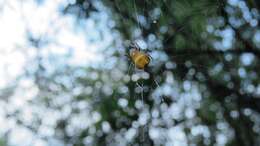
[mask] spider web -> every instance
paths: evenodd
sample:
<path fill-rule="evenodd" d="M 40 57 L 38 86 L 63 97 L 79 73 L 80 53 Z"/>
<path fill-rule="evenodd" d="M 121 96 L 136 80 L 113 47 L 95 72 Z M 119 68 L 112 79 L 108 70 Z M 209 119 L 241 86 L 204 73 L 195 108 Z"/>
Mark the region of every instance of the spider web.
<path fill-rule="evenodd" d="M 144 7 L 142 8 L 137 7 L 139 1 L 137 0 L 133 0 L 133 3 L 134 17 L 137 23 L 136 24 L 136 28 L 141 32 L 140 35 L 133 39 L 132 41 L 139 43 L 139 45 L 148 42 L 142 36 L 142 34 L 145 28 L 144 20 L 145 13 L 149 13 L 150 9 L 146 7 L 148 6 L 146 5 L 153 5 L 156 10 L 157 7 L 160 12 L 158 17 L 154 19 L 155 18 L 146 17 L 148 18 L 146 23 L 153 24 L 155 25 L 157 30 L 160 30 L 161 26 L 166 25 L 167 28 L 171 27 L 172 24 L 166 20 L 165 24 L 160 24 L 162 19 L 170 17 L 166 15 L 171 11 L 168 5 L 170 2 L 165 0 L 159 1 L 152 1 L 144 0 Z M 204 5 L 196 5 L 196 9 L 190 10 L 192 11 L 187 10 L 191 14 L 187 15 L 184 15 L 185 19 L 182 25 L 176 29 L 175 34 L 170 35 L 163 39 L 167 41 L 171 39 L 171 37 L 176 37 L 173 35 L 177 35 L 182 32 L 181 31 L 186 29 L 192 18 L 198 16 L 198 15 L 202 15 L 207 18 L 211 15 L 221 13 L 220 10 L 222 4 L 219 0 L 218 3 L 219 5 L 202 4 Z M 178 55 L 178 54 L 173 56 L 174 60 L 176 59 L 175 63 L 178 65 L 182 64 L 182 65 L 198 68 L 203 70 L 207 70 L 211 68 L 210 67 L 206 65 L 197 64 L 193 62 L 188 61 L 182 62 L 183 61 L 178 61 L 178 58 L 188 58 L 193 56 L 193 54 L 191 53 L 185 53 L 187 54 Z M 144 97 L 144 85 L 142 81 L 140 86 L 139 81 L 136 81 L 136 87 L 140 88 L 141 92 L 140 94 L 140 98 L 142 101 L 143 109 L 144 107 L 144 98 L 148 98 L 149 97 Z M 145 134 L 147 129 L 148 123 L 141 127 L 141 142 L 144 142 L 146 138 Z M 191 41 L 198 42 L 194 37 L 199 35 L 194 34 L 197 32 L 193 29 L 191 29 L 191 34 L 190 39 Z M 154 82 L 156 86 L 153 90 L 160 90 L 161 87 L 158 81 L 154 78 L 150 78 Z M 134 67 L 131 63 L 128 69 L 127 74 L 130 75 L 130 70 Z M 160 94 L 161 102 L 164 103 L 165 101 L 163 96 L 162 93 L 158 93 Z M 163 36 L 162 32 L 154 32 L 155 36 L 159 36 L 161 35 Z M 186 0 L 185 1 L 186 5 L 193 7 L 193 5 Z M 217 56 L 220 62 L 223 62 L 223 58 L 219 56 Z M 143 45 L 140 47 L 146 46 L 145 48 L 149 50 L 149 45 L 147 44 L 148 45 Z M 215 10 L 211 8 L 217 8 L 217 12 L 210 12 Z M 199 40 L 199 43 L 203 43 L 202 40 Z M 117 4 L 119 8 L 119 6 L 118 2 L 115 3 Z M 197 48 L 200 49 L 203 51 L 203 48 Z M 158 50 L 158 48 L 154 49 Z M 151 49 L 152 53 L 153 49 Z M 134 72 L 136 71 L 132 71 L 132 73 Z"/>
<path fill-rule="evenodd" d="M 136 21 L 137 22 L 136 27 L 139 31 L 143 32 L 145 27 L 144 20 L 140 20 L 140 19 L 144 19 L 145 13 L 149 13 L 150 8 L 147 8 L 147 5 L 153 5 L 155 9 L 157 8 L 159 12 L 159 16 L 156 18 L 150 18 L 150 16 L 147 16 L 147 21 L 151 21 L 149 22 L 145 22 L 151 24 L 155 24 L 157 29 L 161 27 L 160 20 L 164 18 L 169 18 L 165 15 L 174 15 L 172 14 L 167 14 L 170 13 L 170 9 L 168 5 L 174 5 L 175 3 L 171 3 L 171 2 L 165 0 L 161 1 L 150 1 L 144 0 L 143 8 L 138 9 L 137 4 L 138 1 L 134 0 L 133 1 L 133 3 L 134 17 Z M 220 5 L 207 4 L 195 5 L 196 8 L 191 10 L 187 10 L 189 14 L 184 16 L 185 18 L 184 22 L 183 23 L 175 32 L 175 34 L 173 34 L 163 39 L 167 41 L 172 37 L 174 37 L 174 35 L 178 35 L 182 30 L 186 29 L 187 25 L 192 21 L 192 18 L 201 15 L 208 18 L 210 16 L 208 15 L 213 15 L 212 13 L 217 14 L 215 13 L 220 13 L 220 9 L 222 5 L 222 4 L 219 0 L 218 3 Z M 178 55 L 178 54 L 173 56 L 174 59 L 177 65 L 182 65 L 194 67 L 207 70 L 211 68 L 207 66 L 188 61 L 182 62 L 184 61 L 178 61 L 179 58 L 184 58 L 191 57 L 194 55 L 190 53 L 185 53 L 187 54 Z M 191 33 L 190 40 L 194 42 L 198 42 L 195 37 L 193 28 L 192 30 L 191 28 Z M 132 41 L 134 41 L 138 43 L 138 41 L 142 43 L 147 41 L 138 39 L 142 36 L 139 36 Z M 160 88 L 159 82 L 155 80 L 157 79 L 152 79 L 156 85 L 157 88 Z M 186 5 L 192 8 L 194 4 L 187 2 L 189 1 L 185 1 Z M 171 24 L 166 19 L 166 27 L 170 28 Z M 160 32 L 153 32 L 157 34 L 154 35 L 164 35 Z M 223 62 L 223 58 L 219 56 L 217 56 L 220 61 Z M 130 65 L 128 69 L 128 74 L 132 67 L 132 65 Z M 217 12 L 214 12 L 214 7 L 215 8 L 217 8 Z M 202 40 L 200 38 L 199 42 L 200 44 Z M 196 49 L 201 49 L 203 52 L 203 48 L 198 48 Z M 178 5 L 178 3 L 176 1 L 176 5 Z M 145 48 L 149 49 L 149 46 Z M 140 85 L 139 88 L 141 87 Z"/>

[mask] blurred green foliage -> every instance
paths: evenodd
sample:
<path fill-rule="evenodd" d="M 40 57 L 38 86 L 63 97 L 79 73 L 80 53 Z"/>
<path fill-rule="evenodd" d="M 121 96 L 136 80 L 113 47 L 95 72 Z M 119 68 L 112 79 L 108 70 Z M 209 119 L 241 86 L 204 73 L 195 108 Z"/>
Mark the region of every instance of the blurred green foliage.
<path fill-rule="evenodd" d="M 103 94 L 99 102 L 95 105 L 95 109 L 99 111 L 102 117 L 101 121 L 108 121 L 112 128 L 111 132 L 102 137 L 107 145 L 112 145 L 117 143 L 116 137 L 111 139 L 110 135 L 116 135 L 125 132 L 131 128 L 135 122 L 142 118 L 140 112 L 147 109 L 151 117 L 153 109 L 158 109 L 160 113 L 159 119 L 163 118 L 162 107 L 170 107 L 177 104 L 181 104 L 182 100 L 187 100 L 183 108 L 182 114 L 181 118 L 172 117 L 173 124 L 165 125 L 163 121 L 158 126 L 153 125 L 155 119 L 150 117 L 149 121 L 145 125 L 152 129 L 152 126 L 168 128 L 176 126 L 180 122 L 182 127 L 186 128 L 186 139 L 190 144 L 195 143 L 199 145 L 212 145 L 221 143 L 218 138 L 220 133 L 224 134 L 227 138 L 225 144 L 228 145 L 258 145 L 259 132 L 254 131 L 254 127 L 259 125 L 258 120 L 252 120 L 252 117 L 258 115 L 260 110 L 259 93 L 257 95 L 252 92 L 248 92 L 245 86 L 252 86 L 259 89 L 259 49 L 252 40 L 254 35 L 259 31 L 259 23 L 256 27 L 249 24 L 259 18 L 259 12 L 254 17 L 252 11 L 258 11 L 256 1 L 237 1 L 229 2 L 221 0 L 163 0 L 159 1 L 155 0 L 131 0 L 127 1 L 113 0 L 103 0 L 102 4 L 109 8 L 112 22 L 113 20 L 116 24 L 113 29 L 118 31 L 123 41 L 127 41 L 141 40 L 145 42 L 151 52 L 156 52 L 159 57 L 155 58 L 148 71 L 151 77 L 147 80 L 139 80 L 138 83 L 144 83 L 144 101 L 145 105 L 143 110 L 137 108 L 138 98 L 133 98 L 133 96 L 141 96 L 142 93 L 136 92 L 137 88 L 136 81 L 130 81 L 126 84 L 129 89 L 125 96 L 118 94 L 117 88 L 113 88 L 113 94 L 107 97 Z M 151 131 L 147 130 L 143 131 L 143 126 L 139 125 L 137 136 L 128 144 L 153 145 L 165 145 L 167 138 L 155 139 L 151 138 Z M 164 102 L 158 102 L 154 96 L 152 99 L 156 86 L 153 80 L 158 79 L 161 89 L 169 84 L 169 79 L 172 75 L 177 88 L 181 90 L 178 98 L 171 94 L 162 93 L 159 97 L 165 98 Z M 206 125 L 209 129 L 210 135 L 205 135 L 199 138 L 192 131 L 197 125 Z M 198 89 L 202 99 L 193 102 L 192 93 L 190 98 L 186 99 L 180 94 L 190 93 L 193 86 L 200 88 Z M 248 53 L 252 53 L 256 57 L 249 66 L 241 65 L 241 56 Z M 185 117 L 185 110 L 192 108 L 196 111 L 196 116 L 191 119 Z M 121 96 L 127 99 L 129 103 L 127 107 L 122 108 L 117 104 Z M 73 6 L 77 5 L 84 7 L 82 2 L 90 5 L 94 5 L 95 1 L 77 1 Z M 171 92 L 178 92 L 173 85 L 169 85 Z M 241 77 L 241 70 L 245 70 L 247 73 L 246 77 Z M 252 15 L 252 20 L 246 20 L 245 15 Z M 92 9 L 85 9 L 83 13 L 91 13 Z M 224 128 L 219 127 L 220 123 L 229 125 Z M 190 88 L 186 89 L 185 84 L 192 84 Z M 139 140 L 143 133 L 145 140 Z M 243 24 L 238 24 L 234 21 L 241 21 Z M 250 115 L 246 115 L 245 111 L 250 111 Z M 78 11 L 76 14 L 79 16 L 82 12 Z M 139 36 L 134 33 L 140 31 Z M 224 36 L 229 34 L 229 39 Z M 130 75 L 136 73 L 131 71 Z M 112 81 L 107 84 L 114 84 Z M 202 133 L 208 130 L 201 130 Z M 253 10 L 247 12 L 246 9 Z M 255 73 L 255 77 L 250 76 Z M 96 145 L 100 145 L 98 141 Z M 125 51 L 127 54 L 127 47 Z M 116 69 L 118 65 L 113 68 Z"/>
<path fill-rule="evenodd" d="M 259 9 L 257 0 L 234 1 L 216 0 L 103 0 L 98 1 L 92 0 L 76 0 L 75 3 L 71 3 L 63 10 L 64 14 L 73 14 L 81 20 L 93 19 L 98 20 L 103 18 L 96 19 L 99 13 L 107 13 L 109 17 L 108 28 L 112 31 L 111 35 L 114 41 L 103 53 L 105 57 L 105 61 L 93 67 L 74 67 L 57 70 L 53 75 L 41 75 L 45 72 L 38 70 L 35 74 L 35 82 L 40 90 L 36 104 L 44 105 L 47 109 L 62 113 L 55 126 L 53 136 L 61 141 L 66 145 L 117 146 L 131 145 L 135 146 L 140 145 L 144 146 L 161 145 L 203 145 L 256 146 L 260 145 L 260 118 L 259 114 L 260 110 L 259 84 L 260 68 L 259 59 L 260 55 L 259 42 L 254 40 L 255 36 L 259 36 Z M 147 70 L 142 71 L 131 68 L 131 62 L 126 57 L 130 43 L 135 41 L 146 48 L 153 58 Z M 251 60 L 247 65 L 243 58 Z M 98 25 L 97 20 L 94 25 Z M 256 25 L 252 24 L 257 21 Z"/>

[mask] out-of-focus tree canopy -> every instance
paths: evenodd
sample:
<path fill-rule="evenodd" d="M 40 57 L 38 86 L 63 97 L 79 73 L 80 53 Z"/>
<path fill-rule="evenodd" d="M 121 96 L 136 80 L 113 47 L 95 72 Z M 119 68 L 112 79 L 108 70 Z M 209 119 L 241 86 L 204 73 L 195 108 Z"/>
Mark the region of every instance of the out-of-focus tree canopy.
<path fill-rule="evenodd" d="M 62 145 L 120 146 L 131 145 L 154 146 L 164 145 L 169 146 L 200 145 L 256 146 L 260 145 L 260 59 L 260 42 L 259 15 L 260 5 L 258 0 L 120 0 L 78 0 L 69 4 L 62 10 L 65 15 L 72 15 L 78 18 L 79 24 L 83 21 L 94 20 L 94 24 L 100 31 L 99 38 L 102 45 L 103 27 L 107 27 L 113 42 L 101 51 L 105 61 L 98 62 L 91 65 L 78 67 L 66 65 L 56 69 L 50 73 L 45 67 L 41 57 L 37 58 L 39 62 L 37 69 L 27 75 L 33 78 L 39 90 L 37 97 L 30 104 L 41 107 L 52 114 L 45 115 L 50 122 L 49 126 L 44 114 L 35 115 L 30 125 L 18 117 L 19 112 L 9 115 L 16 117 L 18 123 L 28 128 L 47 141 L 55 140 Z M 131 42 L 136 42 L 144 51 L 148 51 L 152 59 L 146 71 L 136 70 L 126 56 Z M 44 130 L 52 132 L 48 136 L 44 135 Z M 104 18 L 107 22 L 102 22 Z"/>
<path fill-rule="evenodd" d="M 123 63 L 120 61 L 112 69 L 99 72 L 100 77 L 107 76 L 107 83 L 113 91 L 109 96 L 99 95 L 100 99 L 96 104 L 94 109 L 100 112 L 101 120 L 96 124 L 97 132 L 100 128 L 100 135 L 94 135 L 96 145 L 115 145 L 121 143 L 148 145 L 181 145 L 185 144 L 212 145 L 217 144 L 253 146 L 251 145 L 259 145 L 259 114 L 260 110 L 259 77 L 259 59 L 260 55 L 259 42 L 259 4 L 257 0 L 240 1 L 232 0 L 228 1 L 218 0 L 148 0 L 132 0 L 128 1 L 110 0 L 105 0 L 101 2 L 108 10 L 111 17 L 112 29 L 120 34 L 120 40 L 127 43 L 138 40 L 145 48 L 150 50 L 153 58 L 149 73 L 151 78 L 135 80 L 135 72 L 131 72 L 132 76 L 128 77 L 125 70 L 122 77 L 118 71 Z M 95 1 L 76 0 L 75 4 L 70 4 L 64 12 L 74 9 L 78 9 L 74 13 L 81 19 L 88 19 L 90 14 L 98 11 L 95 7 Z M 144 105 L 139 108 L 138 104 L 142 93 L 138 92 L 138 87 L 135 82 L 144 83 L 143 91 Z M 111 127 L 110 132 L 105 131 L 107 122 Z M 160 87 L 156 86 L 154 79 L 159 81 Z M 80 134 L 85 136 L 89 134 L 88 130 Z M 116 76 L 120 80 L 108 80 Z M 127 52 L 127 47 L 123 47 L 123 52 Z M 120 93 L 122 87 L 127 92 Z M 88 97 L 85 95 L 79 96 L 84 99 Z M 132 78 L 129 82 L 124 78 Z M 115 56 L 118 56 L 118 51 L 115 51 Z M 160 98 L 165 99 L 160 103 Z M 101 81 L 98 77 L 97 83 Z M 117 44 L 117 38 L 114 43 Z"/>

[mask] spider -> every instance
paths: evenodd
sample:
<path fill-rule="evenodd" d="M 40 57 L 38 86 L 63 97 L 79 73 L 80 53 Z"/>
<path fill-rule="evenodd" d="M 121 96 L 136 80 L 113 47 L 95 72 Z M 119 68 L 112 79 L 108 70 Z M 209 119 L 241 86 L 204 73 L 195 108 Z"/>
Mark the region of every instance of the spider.
<path fill-rule="evenodd" d="M 160 86 L 149 69 L 147 67 L 152 59 L 152 57 L 146 52 L 148 51 L 144 52 L 146 51 L 141 51 L 141 49 L 137 43 L 131 43 L 129 49 L 130 49 L 128 54 L 127 55 L 131 60 L 135 66 L 137 68 L 145 71 L 148 72 L 149 75 L 153 80 L 158 87 L 160 87 Z M 143 84 L 140 85 L 138 82 L 136 83 L 143 91 Z M 143 92 L 142 94 L 142 100 L 143 98 Z M 164 101 L 163 97 L 162 100 L 163 101 Z"/>
<path fill-rule="evenodd" d="M 141 50 L 138 44 L 134 43 L 131 43 L 130 45 L 130 49 L 128 57 L 132 60 L 133 64 L 139 69 L 140 69 L 144 70 L 148 65 L 150 62 L 152 58 L 147 52 L 141 51 Z"/>

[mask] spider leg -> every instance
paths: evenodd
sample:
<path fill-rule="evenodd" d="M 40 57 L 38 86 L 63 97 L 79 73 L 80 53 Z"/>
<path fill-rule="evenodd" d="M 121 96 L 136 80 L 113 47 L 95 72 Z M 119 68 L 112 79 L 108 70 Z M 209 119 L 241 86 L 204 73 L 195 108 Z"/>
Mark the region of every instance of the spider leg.
<path fill-rule="evenodd" d="M 126 56 L 129 61 L 130 59 L 131 58 L 129 54 L 125 54 L 124 56 Z"/>
<path fill-rule="evenodd" d="M 144 51 L 149 53 L 153 51 L 149 49 L 148 49 L 147 49 Z"/>
<path fill-rule="evenodd" d="M 147 55 L 152 62 L 153 59 L 150 54 L 147 54 Z"/>
<path fill-rule="evenodd" d="M 136 85 L 140 88 L 142 89 L 142 86 L 137 82 L 136 81 Z"/>
<path fill-rule="evenodd" d="M 136 50 L 140 51 L 140 47 L 137 43 L 133 42 L 130 44 L 130 49 L 138 49 Z"/>
<path fill-rule="evenodd" d="M 133 64 L 131 62 L 128 68 L 127 75 L 129 75 L 131 68 L 132 70 Z"/>
<path fill-rule="evenodd" d="M 129 46 L 130 49 L 132 49 L 136 48 L 135 43 L 132 42 Z"/>
<path fill-rule="evenodd" d="M 135 42 L 135 46 L 138 51 L 140 51 L 141 50 L 140 46 L 136 43 Z"/>

